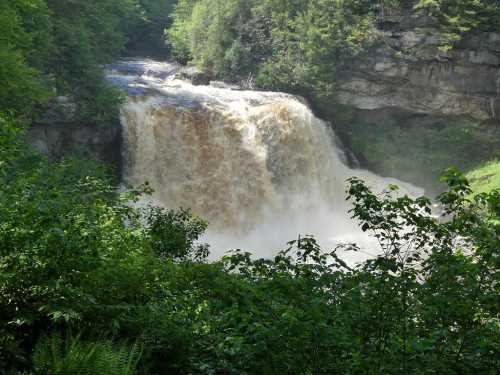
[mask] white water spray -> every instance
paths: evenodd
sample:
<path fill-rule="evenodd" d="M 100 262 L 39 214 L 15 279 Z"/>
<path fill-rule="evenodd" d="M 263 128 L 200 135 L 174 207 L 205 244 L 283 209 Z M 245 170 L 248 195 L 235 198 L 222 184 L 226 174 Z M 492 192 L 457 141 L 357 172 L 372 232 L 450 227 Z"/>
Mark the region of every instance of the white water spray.
<path fill-rule="evenodd" d="M 366 171 L 350 169 L 345 163 L 343 153 L 330 126 L 314 116 L 304 101 L 295 96 L 278 93 L 233 90 L 208 86 L 197 86 L 175 79 L 176 65 L 138 60 L 119 63 L 109 75 L 110 80 L 125 88 L 130 95 L 120 111 L 123 130 L 123 179 L 127 184 L 138 185 L 148 181 L 155 190 L 154 199 L 169 208 L 188 207 L 195 213 L 209 221 L 210 225 L 206 240 L 211 244 L 214 255 L 219 256 L 229 249 L 239 248 L 267 257 L 300 234 L 313 234 L 323 246 L 332 246 L 342 241 L 370 242 L 347 215 L 348 207 L 345 201 L 346 179 L 353 176 L 359 176 L 377 191 L 392 183 L 400 184 L 405 192 L 415 195 L 422 193 L 419 189 L 392 179 L 384 179 Z M 368 255 L 352 254 L 350 261 L 362 260 Z"/>

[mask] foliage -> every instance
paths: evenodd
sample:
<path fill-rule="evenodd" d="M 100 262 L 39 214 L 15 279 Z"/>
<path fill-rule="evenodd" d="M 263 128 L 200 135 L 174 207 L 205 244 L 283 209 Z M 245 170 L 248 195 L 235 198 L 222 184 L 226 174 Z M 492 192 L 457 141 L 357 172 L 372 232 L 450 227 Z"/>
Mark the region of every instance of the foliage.
<path fill-rule="evenodd" d="M 105 122 L 116 115 L 121 98 L 118 91 L 112 88 L 105 80 L 103 66 L 111 62 L 122 54 L 130 38 L 129 49 L 136 45 L 151 44 L 151 49 L 161 48 L 163 31 L 168 22 L 169 9 L 173 1 L 165 0 L 96 0 L 92 1 L 78 0 L 0 0 L 0 83 L 0 111 L 13 111 L 28 118 L 37 114 L 50 96 L 70 96 L 77 103 L 79 119 Z"/>
<path fill-rule="evenodd" d="M 174 23 L 167 33 L 175 57 L 182 61 L 192 60 L 197 64 L 212 71 L 223 78 L 240 79 L 256 75 L 258 85 L 265 88 L 286 90 L 315 98 L 331 97 L 333 93 L 332 87 L 336 69 L 361 53 L 370 42 L 369 33 L 372 27 L 371 19 L 372 9 L 368 2 L 357 0 L 336 1 L 332 0 L 313 1 L 279 0 L 252 1 L 230 0 L 180 0 L 173 13 Z"/>
<path fill-rule="evenodd" d="M 126 18 L 134 9 L 130 0 L 114 0 L 82 1 L 46 0 L 51 13 L 52 36 L 54 53 L 48 60 L 47 72 L 54 77 L 54 86 L 59 93 L 69 94 L 76 100 L 79 107 L 79 116 L 85 119 L 106 120 L 116 114 L 119 98 L 116 91 L 105 83 L 102 65 L 110 62 L 121 54 L 127 40 L 125 32 L 121 28 L 121 19 Z"/>
<path fill-rule="evenodd" d="M 23 133 L 24 128 L 12 121 L 12 115 L 0 112 L 0 171 L 4 172 L 4 169 L 9 163 L 18 158 L 23 144 L 20 141 L 20 137 Z"/>
<path fill-rule="evenodd" d="M 383 256 L 367 262 L 364 268 L 377 277 L 380 284 L 374 297 L 379 301 L 387 292 L 394 302 L 385 306 L 381 318 L 395 312 L 400 318 L 396 326 L 392 327 L 381 319 L 381 333 L 388 328 L 396 330 L 381 337 L 384 349 L 390 346 L 391 337 L 396 340 L 392 345 L 400 345 L 400 364 L 403 374 L 418 368 L 418 362 L 425 369 L 435 357 L 434 370 L 439 372 L 466 373 L 491 373 L 496 365 L 498 348 L 494 339 L 498 334 L 498 310 L 495 306 L 498 276 L 499 226 L 489 221 L 499 217 L 499 191 L 468 198 L 471 191 L 466 179 L 454 170 L 448 170 L 443 177 L 450 189 L 438 198 L 444 214 L 449 215 L 450 221 L 440 222 L 431 216 L 430 200 L 424 198 L 412 199 L 405 197 L 394 199 L 381 199 L 373 195 L 362 182 L 352 178 L 350 192 L 354 204 L 353 215 L 361 220 L 362 228 L 373 232 L 383 249 Z M 486 319 L 477 321 L 479 315 Z M 400 334 L 392 336 L 398 329 Z"/>
<path fill-rule="evenodd" d="M 498 129 L 491 125 L 460 118 L 443 118 L 428 116 L 415 116 L 389 111 L 380 116 L 374 116 L 369 112 L 358 112 L 352 117 L 346 109 L 343 114 L 334 114 L 336 132 L 350 148 L 357 151 L 357 156 L 365 167 L 381 175 L 395 177 L 425 188 L 430 196 L 435 196 L 446 188 L 438 179 L 443 170 L 452 164 L 462 170 L 471 170 L 483 161 L 499 157 L 500 141 Z"/>
<path fill-rule="evenodd" d="M 36 104 L 45 100 L 48 94 L 47 90 L 44 86 L 40 77 L 40 71 L 29 62 L 38 59 L 39 50 L 37 48 L 46 44 L 48 10 L 43 1 L 34 0 L 29 2 L 18 0 L 0 0 L 0 62 L 0 111 L 13 111 L 17 112 L 33 110 Z"/>
<path fill-rule="evenodd" d="M 351 62 L 353 58 L 360 56 L 372 42 L 370 34 L 374 32 L 369 8 L 359 8 L 359 1 L 325 1 L 309 2 L 305 8 L 298 4 L 295 15 L 280 14 L 278 19 L 281 25 L 272 29 L 272 34 L 275 44 L 272 55 L 263 65 L 257 76 L 257 82 L 265 87 L 296 92 L 313 99 L 326 101 L 331 100 L 334 93 L 334 85 L 337 71 Z"/>
<path fill-rule="evenodd" d="M 141 350 L 135 345 L 131 347 L 126 345 L 116 346 L 110 341 L 85 342 L 78 337 L 71 337 L 66 340 L 62 340 L 61 336 L 57 334 L 51 335 L 53 336 L 41 338 L 34 350 L 33 363 L 34 361 L 35 374 L 44 374 L 63 375 L 67 374 L 82 375 L 93 375 L 97 374 L 116 375 L 134 375 L 141 355 Z"/>
<path fill-rule="evenodd" d="M 473 193 L 489 193 L 496 189 L 500 189 L 500 162 L 495 160 L 496 161 L 491 161 L 471 170 L 467 175 L 468 180 L 469 179 Z"/>
<path fill-rule="evenodd" d="M 72 158 L 54 164 L 31 152 L 22 142 L 22 132 L 9 116 L 3 116 L 0 140 L 0 156 L 0 373 L 15 373 L 21 371 L 79 373 L 128 373 L 135 367 L 138 373 L 209 374 L 363 374 L 368 373 L 403 374 L 495 374 L 499 366 L 499 306 L 500 190 L 473 195 L 466 179 L 455 170 L 448 170 L 443 178 L 450 188 L 438 198 L 443 218 L 434 215 L 432 202 L 425 197 L 413 198 L 399 194 L 395 186 L 376 196 L 360 179 L 350 179 L 348 194 L 353 219 L 379 243 L 368 250 L 379 255 L 359 265 L 347 264 L 342 260 L 342 252 L 363 250 L 350 243 L 324 252 L 312 237 L 300 237 L 270 259 L 257 259 L 242 250 L 233 251 L 215 263 L 205 259 L 207 247 L 197 243 L 207 224 L 184 210 L 175 212 L 149 206 L 136 209 L 134 205 L 148 186 L 119 195 L 102 165 Z M 137 347 L 117 343 L 137 342 Z"/>
<path fill-rule="evenodd" d="M 480 30 L 487 31 L 496 31 L 500 26 L 500 4 L 495 0 L 418 0 L 415 6 L 415 9 L 426 14 L 438 17 L 441 25 L 442 49 L 447 50 L 451 49 L 456 42 L 461 40 L 463 36 L 468 33 Z"/>
<path fill-rule="evenodd" d="M 178 1 L 175 0 L 137 0 L 135 13 L 127 23 L 126 27 L 129 40 L 127 44 L 127 53 L 143 55 L 151 55 L 161 57 L 165 57 L 169 51 L 164 39 L 164 31 L 169 26 L 171 21 L 170 17 L 173 5 Z"/>
<path fill-rule="evenodd" d="M 161 258 L 165 258 L 181 260 L 187 260 L 191 256 L 196 260 L 204 260 L 208 255 L 208 245 L 195 243 L 205 231 L 207 228 L 208 223 L 194 216 L 189 209 L 179 209 L 178 211 L 166 210 L 159 207 L 149 206 L 146 212 L 146 222 L 152 238 L 152 242 L 153 251 Z"/>
<path fill-rule="evenodd" d="M 234 53 L 234 46 L 241 44 L 241 34 L 237 28 L 243 28 L 243 24 L 250 16 L 250 6 L 255 1 L 247 1 L 233 0 L 229 1 L 211 0 L 196 1 L 192 0 L 180 0 L 176 6 L 173 16 L 174 21 L 172 27 L 167 33 L 175 57 L 182 61 L 186 61 L 193 57 L 198 64 L 213 70 L 216 74 L 225 75 L 231 75 L 231 65 L 237 63 L 237 55 L 232 62 L 230 55 Z M 234 67 L 237 69 L 242 67 Z"/>

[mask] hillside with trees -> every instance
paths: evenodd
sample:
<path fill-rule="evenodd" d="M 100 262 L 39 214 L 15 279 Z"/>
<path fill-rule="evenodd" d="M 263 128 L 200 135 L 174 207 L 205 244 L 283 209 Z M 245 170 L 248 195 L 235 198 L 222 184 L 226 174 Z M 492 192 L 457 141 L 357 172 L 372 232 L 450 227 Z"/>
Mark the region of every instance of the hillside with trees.
<path fill-rule="evenodd" d="M 51 96 L 70 96 L 77 102 L 80 119 L 102 121 L 116 115 L 120 95 L 105 82 L 103 65 L 115 60 L 129 49 L 134 50 L 138 44 L 147 45 L 161 55 L 163 46 L 163 29 L 168 25 L 170 1 L 124 0 L 69 1 L 63 0 L 2 0 L 0 8 L 1 29 L 0 50 L 2 64 L 0 68 L 0 79 L 2 86 L 0 93 L 0 112 L 14 112 L 24 118 L 31 119 L 43 110 L 43 106 Z"/>
<path fill-rule="evenodd" d="M 55 97 L 69 97 L 75 104 L 78 121 L 104 123 L 116 117 L 125 95 L 106 81 L 104 66 L 123 56 L 150 55 L 164 57 L 170 54 L 180 62 L 195 64 L 222 80 L 243 82 L 246 87 L 282 91 L 305 96 L 320 113 L 333 106 L 338 79 L 344 68 L 363 56 L 377 41 L 375 23 L 383 10 L 406 6 L 404 0 L 371 1 L 363 0 L 0 0 L 0 375 L 255 374 L 497 374 L 500 363 L 499 267 L 500 257 L 500 190 L 498 184 L 498 163 L 488 164 L 465 177 L 454 168 L 447 169 L 440 180 L 448 187 L 436 200 L 397 194 L 398 186 L 390 185 L 386 194 L 375 194 L 363 181 L 351 177 L 346 194 L 352 219 L 377 240 L 377 256 L 354 266 L 343 261 L 342 251 L 363 252 L 357 244 L 346 244 L 323 250 L 313 237 L 298 234 L 275 255 L 261 259 L 243 250 L 233 250 L 217 261 L 209 258 L 210 246 L 202 241 L 209 224 L 187 209 L 169 210 L 155 205 L 134 205 L 152 193 L 149 184 L 121 190 L 113 167 L 78 154 L 54 160 L 34 151 L 27 140 L 30 126 L 39 119 Z M 496 0 L 419 0 L 414 9 L 440 18 L 442 37 L 439 48 L 446 51 L 476 30 L 500 30 L 500 6 Z"/>
<path fill-rule="evenodd" d="M 418 13 L 435 16 L 441 20 L 440 32 L 443 38 L 441 47 L 445 50 L 451 48 L 468 33 L 480 30 L 497 30 L 500 26 L 500 5 L 495 1 L 477 1 L 435 0 L 430 1 L 386 0 L 373 1 L 357 0 L 340 1 L 326 0 L 317 1 L 263 0 L 240 1 L 236 0 L 180 0 L 176 6 L 173 15 L 173 24 L 167 33 L 173 56 L 182 61 L 191 61 L 224 79 L 243 79 L 254 76 L 257 87 L 300 94 L 310 99 L 319 106 L 330 104 L 334 94 L 336 74 L 378 42 L 376 23 L 384 17 L 384 13 L 411 7 Z"/>

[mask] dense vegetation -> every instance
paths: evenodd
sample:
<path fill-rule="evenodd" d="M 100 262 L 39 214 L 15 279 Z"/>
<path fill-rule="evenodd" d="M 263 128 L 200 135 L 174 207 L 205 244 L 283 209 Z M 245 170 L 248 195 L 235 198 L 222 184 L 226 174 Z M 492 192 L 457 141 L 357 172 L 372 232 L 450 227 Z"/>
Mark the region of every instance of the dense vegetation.
<path fill-rule="evenodd" d="M 170 211 L 155 207 L 132 208 L 130 202 L 151 191 L 146 185 L 119 195 L 108 167 L 76 156 L 54 163 L 28 149 L 24 130 L 53 95 L 68 95 L 75 99 L 81 119 L 102 121 L 112 116 L 121 97 L 104 82 L 102 66 L 123 53 L 150 53 L 143 45 L 160 48 L 172 0 L 0 0 L 0 374 L 337 374 L 495 374 L 499 367 L 500 337 L 499 303 L 500 191 L 492 189 L 473 196 L 467 181 L 457 171 L 449 170 L 444 178 L 450 189 L 439 197 L 445 218 L 432 217 L 429 199 L 375 195 L 360 181 L 352 178 L 348 195 L 353 205 L 352 216 L 379 240 L 378 257 L 356 266 L 343 263 L 340 251 L 361 251 L 353 244 L 334 249 L 320 249 L 312 237 L 298 237 L 272 259 L 253 259 L 249 253 L 236 250 L 217 262 L 207 261 L 209 246 L 198 242 L 208 224 L 186 210 Z M 292 91 L 323 100 L 331 95 L 337 71 L 371 44 L 370 32 L 377 10 L 372 1 L 230 0 L 179 0 L 168 35 L 174 54 L 183 61 L 193 60 L 223 77 L 255 79 L 259 85 Z M 495 1 L 422 1 L 422 7 L 443 7 L 449 16 L 472 17 L 467 4 L 490 7 L 491 12 L 480 12 L 482 26 L 494 19 Z"/>
<path fill-rule="evenodd" d="M 415 2 L 415 9 L 429 15 L 437 17 L 440 21 L 441 29 L 441 36 L 443 40 L 441 47 L 445 50 L 451 49 L 454 43 L 461 40 L 465 34 L 479 30 L 484 31 L 496 31 L 500 26 L 500 4 L 495 0 L 478 0 L 474 1 L 464 0 L 420 0 Z"/>
<path fill-rule="evenodd" d="M 180 0 L 174 12 L 174 22 L 168 33 L 174 56 L 183 61 L 192 61 L 222 78 L 242 79 L 254 77 L 258 86 L 297 93 L 316 99 L 330 97 L 336 70 L 363 51 L 370 42 L 371 18 L 374 8 L 368 1 L 339 1 L 253 0 L 249 1 L 229 0 Z"/>
<path fill-rule="evenodd" d="M 353 206 L 352 213 L 364 230 L 372 232 L 380 242 L 379 256 L 356 267 L 343 263 L 339 249 L 323 251 L 311 237 L 301 237 L 272 259 L 252 259 L 249 253 L 236 251 L 217 262 L 206 261 L 207 247 L 196 242 L 207 224 L 184 211 L 174 212 L 152 207 L 133 209 L 126 203 L 149 191 L 148 186 L 119 196 L 103 166 L 72 158 L 54 164 L 28 150 L 22 140 L 22 130 L 7 116 L 2 116 L 0 131 L 0 345 L 0 372 L 8 374 L 23 370 L 34 374 L 161 373 L 296 374 L 366 373 L 411 374 L 443 373 L 494 374 L 499 364 L 498 250 L 500 246 L 500 194 L 498 190 L 472 197 L 466 180 L 453 170 L 445 176 L 451 190 L 439 197 L 448 220 L 441 222 L 431 216 L 431 202 L 425 198 L 376 196 L 360 181 L 352 178 L 348 194 Z M 357 252 L 355 244 L 341 249 Z"/>
<path fill-rule="evenodd" d="M 490 192 L 500 187 L 500 162 L 496 160 L 484 164 L 474 169 L 467 174 L 467 178 L 470 180 L 472 189 L 474 193 Z"/>
<path fill-rule="evenodd" d="M 440 19 L 443 48 L 448 49 L 466 33 L 480 29 L 495 30 L 500 26 L 500 4 L 494 0 L 463 1 L 459 0 L 380 0 L 376 1 L 360 0 L 322 0 L 316 1 L 286 0 L 179 0 L 173 15 L 174 22 L 167 34 L 174 56 L 183 61 L 191 61 L 225 79 L 247 80 L 255 79 L 255 83 L 260 87 L 297 93 L 309 98 L 320 110 L 331 107 L 334 96 L 334 87 L 337 76 L 355 58 L 360 58 L 367 49 L 379 42 L 377 36 L 377 22 L 387 8 L 399 9 L 407 7 L 421 13 L 436 16 Z"/>
<path fill-rule="evenodd" d="M 146 0 L 96 0 L 92 1 L 78 0 L 0 0 L 0 111 L 12 111 L 28 119 L 34 117 L 43 108 L 43 104 L 52 96 L 61 95 L 71 96 L 78 106 L 77 114 L 81 119 L 98 121 L 107 120 L 115 114 L 120 100 L 120 94 L 105 83 L 103 70 L 103 64 L 109 63 L 121 55 L 128 45 L 131 50 L 142 44 L 147 45 L 158 52 L 160 44 L 163 45 L 162 31 L 168 22 L 168 12 L 172 1 Z"/>

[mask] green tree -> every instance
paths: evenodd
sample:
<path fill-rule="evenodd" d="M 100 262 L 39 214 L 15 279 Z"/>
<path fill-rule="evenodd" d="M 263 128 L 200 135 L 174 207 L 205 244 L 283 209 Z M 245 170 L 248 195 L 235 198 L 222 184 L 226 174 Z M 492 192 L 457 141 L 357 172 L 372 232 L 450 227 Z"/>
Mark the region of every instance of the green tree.
<path fill-rule="evenodd" d="M 331 0 L 313 1 L 279 0 L 251 1 L 229 0 L 185 0 L 179 2 L 173 14 L 174 23 L 167 33 L 175 57 L 184 62 L 189 60 L 223 78 L 237 80 L 253 76 L 260 87 L 277 90 L 285 90 L 312 98 L 331 98 L 334 92 L 333 87 L 337 70 L 362 53 L 371 42 L 370 34 L 372 30 L 373 8 L 365 1 L 353 0 L 337 1 Z"/>
<path fill-rule="evenodd" d="M 365 11 L 359 11 L 357 1 L 340 1 L 325 0 L 309 3 L 292 18 L 285 17 L 284 25 L 278 29 L 273 30 L 275 39 L 279 41 L 278 45 L 283 47 L 276 49 L 274 54 L 263 66 L 259 73 L 258 81 L 262 86 L 297 92 L 307 97 L 321 100 L 327 98 L 331 100 L 334 93 L 333 88 L 337 70 L 343 67 L 368 48 L 370 40 L 370 32 L 373 32 L 369 8 L 361 8 Z"/>
<path fill-rule="evenodd" d="M 85 119 L 106 120 L 116 115 L 119 98 L 118 92 L 106 83 L 102 66 L 118 57 L 124 49 L 127 39 L 120 20 L 129 18 L 129 14 L 135 10 L 134 1 L 124 0 L 73 1 L 47 0 L 47 4 L 51 12 L 55 53 L 50 57 L 48 71 L 55 77 L 55 87 L 60 95 L 70 95 L 76 100 L 81 118 Z"/>
<path fill-rule="evenodd" d="M 171 25 L 171 15 L 174 6 L 178 0 L 139 0 L 132 19 L 126 22 L 125 29 L 129 40 L 127 44 L 127 53 L 151 55 L 161 57 L 168 55 L 169 50 L 164 38 L 165 29 Z"/>
<path fill-rule="evenodd" d="M 418 0 L 414 8 L 421 12 L 437 17 L 441 22 L 442 49 L 447 50 L 453 48 L 454 44 L 462 39 L 465 34 L 477 31 L 497 31 L 500 27 L 500 4 L 495 0 L 476 0 L 472 1 L 466 0 Z"/>
<path fill-rule="evenodd" d="M 44 86 L 40 70 L 42 65 L 40 56 L 44 56 L 45 52 L 43 49 L 49 44 L 50 38 L 48 34 L 48 10 L 43 1 L 39 0 L 26 1 L 10 0 L 1 0 L 0 5 L 0 62 L 0 111 L 13 111 L 19 114 L 29 114 L 37 104 L 42 102 L 48 97 L 48 90 Z"/>
<path fill-rule="evenodd" d="M 105 120 L 115 115 L 120 98 L 117 91 L 108 86 L 104 78 L 103 65 L 110 62 L 121 54 L 127 41 L 126 26 L 122 20 L 131 18 L 130 14 L 137 8 L 134 0 L 65 1 L 55 0 L 2 0 L 0 11 L 0 55 L 2 62 L 0 69 L 0 111 L 13 111 L 28 118 L 52 95 L 67 95 L 72 97 L 78 105 L 78 113 L 82 119 Z"/>

